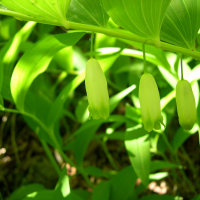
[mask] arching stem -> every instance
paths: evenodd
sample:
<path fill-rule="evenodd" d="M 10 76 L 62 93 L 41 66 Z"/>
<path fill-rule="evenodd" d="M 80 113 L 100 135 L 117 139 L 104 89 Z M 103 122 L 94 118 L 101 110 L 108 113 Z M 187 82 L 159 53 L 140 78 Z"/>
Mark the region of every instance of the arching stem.
<path fill-rule="evenodd" d="M 94 32 L 92 32 L 91 37 L 91 41 L 90 54 L 90 58 L 93 58 L 93 48 L 94 44 L 93 46 L 94 36 Z"/>
<path fill-rule="evenodd" d="M 143 54 L 144 70 L 144 73 L 147 73 L 146 58 L 145 45 L 147 41 L 147 39 L 143 44 L 142 46 Z"/>
<path fill-rule="evenodd" d="M 181 80 L 185 79 L 183 77 L 183 58 L 182 57 L 184 56 L 181 56 Z"/>

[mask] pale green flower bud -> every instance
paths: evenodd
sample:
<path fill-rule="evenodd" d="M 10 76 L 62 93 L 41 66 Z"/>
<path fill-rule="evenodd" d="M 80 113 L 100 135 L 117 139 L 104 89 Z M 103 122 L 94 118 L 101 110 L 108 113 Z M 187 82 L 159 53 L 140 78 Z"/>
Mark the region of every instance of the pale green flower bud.
<path fill-rule="evenodd" d="M 194 96 L 190 83 L 186 80 L 179 80 L 176 86 L 176 98 L 177 108 L 179 120 L 180 125 L 186 130 L 188 130 L 192 129 L 193 126 L 197 119 L 195 99 Z"/>
<path fill-rule="evenodd" d="M 148 73 L 146 73 L 141 76 L 141 77 L 139 85 L 139 97 L 140 105 L 141 109 L 142 121 L 144 125 L 145 131 L 146 129 L 149 133 L 150 132 L 154 129 L 159 129 L 161 128 L 160 124 L 163 124 L 163 118 L 161 114 L 160 103 L 160 97 L 156 82 L 155 81 L 154 77 L 150 74 Z"/>
<path fill-rule="evenodd" d="M 109 98 L 107 86 L 107 82 L 104 74 L 102 70 L 100 65 L 96 59 L 92 58 L 93 59 L 88 60 L 86 65 L 85 82 L 86 90 L 89 104 L 89 108 L 88 109 L 93 119 L 99 119 L 101 118 L 106 119 L 109 115 Z"/>

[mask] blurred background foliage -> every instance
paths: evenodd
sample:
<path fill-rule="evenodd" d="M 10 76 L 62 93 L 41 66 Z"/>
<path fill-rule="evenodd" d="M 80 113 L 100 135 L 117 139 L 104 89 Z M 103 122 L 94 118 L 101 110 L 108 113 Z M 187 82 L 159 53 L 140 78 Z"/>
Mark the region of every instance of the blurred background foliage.
<path fill-rule="evenodd" d="M 110 117 L 106 120 L 88 120 L 87 101 L 84 80 L 84 72 L 90 49 L 90 34 L 79 31 L 68 31 L 64 28 L 48 25 L 19 21 L 14 18 L 0 15 L 0 73 L 1 97 L 0 152 L 0 198 L 12 200 L 23 199 L 42 199 L 109 200 L 118 200 L 183 199 L 197 199 L 200 192 L 200 159 L 199 138 L 198 134 L 199 120 L 191 131 L 185 131 L 179 126 L 176 108 L 175 95 L 176 84 L 180 77 L 180 54 L 165 51 L 146 45 L 146 55 L 148 71 L 154 76 L 160 92 L 162 113 L 166 127 L 159 131 L 145 132 L 142 127 L 138 91 L 139 80 L 143 72 L 143 62 L 142 47 L 140 43 L 109 37 L 99 33 L 95 34 L 95 48 L 94 55 L 100 63 L 107 78 L 110 101 Z M 188 56 L 183 57 L 184 76 L 192 85 L 197 105 L 199 119 L 199 94 L 200 62 Z M 109 26 L 118 26 L 110 20 Z M 28 91 L 19 91 L 21 87 L 25 87 Z M 196 49 L 200 49 L 197 44 Z M 63 152 L 68 157 L 63 156 Z M 21 92 L 22 96 L 17 95 Z M 89 177 L 86 181 L 85 176 Z"/>

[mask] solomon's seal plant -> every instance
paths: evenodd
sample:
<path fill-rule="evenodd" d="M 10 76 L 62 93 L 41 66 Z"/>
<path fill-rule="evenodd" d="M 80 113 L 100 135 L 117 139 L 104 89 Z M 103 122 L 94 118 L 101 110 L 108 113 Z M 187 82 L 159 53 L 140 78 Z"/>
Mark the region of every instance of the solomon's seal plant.
<path fill-rule="evenodd" d="M 149 132 L 150 132 L 154 129 L 160 129 L 160 124 L 163 124 L 163 118 L 161 114 L 160 103 L 160 97 L 156 82 L 155 81 L 154 77 L 150 74 L 148 73 L 144 73 L 141 78 L 140 80 L 139 87 L 139 98 L 141 109 L 142 121 L 144 125 L 145 130 Z"/>
<path fill-rule="evenodd" d="M 182 57 L 181 59 L 181 80 L 179 80 L 176 86 L 176 98 L 177 108 L 179 120 L 180 125 L 186 130 L 188 130 L 192 129 L 193 126 L 197 119 L 196 107 L 194 95 L 190 84 L 188 81 L 183 78 L 183 68 Z"/>
<path fill-rule="evenodd" d="M 100 65 L 96 59 L 92 58 L 91 59 L 87 61 L 86 67 L 85 82 L 86 89 L 89 105 L 88 109 L 91 117 L 94 119 L 99 119 L 101 118 L 106 119 L 109 115 L 109 97 L 107 87 L 107 82 L 104 74 L 102 70 Z"/>
<path fill-rule="evenodd" d="M 197 118 L 196 113 L 196 108 L 194 95 L 190 84 L 187 80 L 179 80 L 176 86 L 176 98 L 177 108 L 179 120 L 180 125 L 186 130 L 188 130 L 192 129 L 193 126 L 196 121 Z"/>
<path fill-rule="evenodd" d="M 160 97 L 158 89 L 156 82 L 154 78 L 151 74 L 147 73 L 146 59 L 145 50 L 145 46 L 146 40 L 143 44 L 143 54 L 144 68 L 144 72 L 145 72 L 141 77 L 139 85 L 139 98 L 141 110 L 142 121 L 144 125 L 145 130 L 149 132 L 150 132 L 154 129 L 160 129 L 162 123 L 164 126 L 163 119 L 163 118 L 161 114 L 160 103 Z"/>

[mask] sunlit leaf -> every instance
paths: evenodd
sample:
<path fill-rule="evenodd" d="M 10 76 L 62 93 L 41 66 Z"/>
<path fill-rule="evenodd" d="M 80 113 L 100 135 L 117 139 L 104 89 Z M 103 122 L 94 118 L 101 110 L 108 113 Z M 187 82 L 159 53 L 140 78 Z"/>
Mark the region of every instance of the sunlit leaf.
<path fill-rule="evenodd" d="M 127 30 L 139 36 L 141 36 L 147 39 L 151 39 L 155 42 L 156 46 L 159 46 L 160 40 L 160 30 L 165 13 L 171 0 L 158 0 L 160 1 L 154 0 L 114 0 L 116 1 L 110 0 L 102 0 L 104 6 L 106 10 L 115 23 Z"/>
<path fill-rule="evenodd" d="M 71 1 L 68 12 L 67 13 L 67 20 L 78 23 L 87 24 L 106 27 L 107 23 L 109 17 L 105 11 L 102 5 L 101 0 L 71 0 Z"/>
<path fill-rule="evenodd" d="M 163 23 L 161 31 L 161 38 L 162 40 L 175 45 L 183 47 L 188 48 L 191 50 L 195 50 L 195 41 L 198 31 L 200 27 L 200 1 L 198 0 L 172 0 L 170 5 L 167 10 Z"/>
<path fill-rule="evenodd" d="M 18 108 L 19 109 L 23 111 L 24 109 L 24 103 L 26 94 L 31 84 L 36 77 L 47 69 L 48 65 L 55 54 L 56 53 L 63 48 L 67 46 L 70 46 L 76 43 L 84 34 L 85 33 L 70 33 L 66 34 L 62 34 L 54 36 L 49 36 L 38 42 L 33 48 L 26 52 L 17 64 L 13 73 L 11 83 L 11 89 L 13 98 Z"/>
<path fill-rule="evenodd" d="M 8 42 L 6 44 L 1 50 L 0 55 L 0 92 L 2 85 L 4 76 L 7 76 L 9 79 L 13 68 L 14 64 L 16 61 L 17 57 L 19 53 L 19 49 L 22 42 L 27 40 L 29 36 L 33 30 L 36 24 L 35 22 L 27 22 L 22 29 L 16 33 L 14 37 Z M 7 79 L 5 78 L 4 83 L 4 85 Z M 10 83 L 10 80 L 9 81 Z"/>
<path fill-rule="evenodd" d="M 126 132 L 125 140 L 125 144 L 132 166 L 135 171 L 137 175 L 141 180 L 144 185 L 147 186 L 149 182 L 150 164 L 150 143 L 148 137 L 148 133 L 144 130 L 145 129 L 141 127 L 139 128 L 135 128 L 134 130 Z"/>
<path fill-rule="evenodd" d="M 2 20 L 1 23 L 1 29 L 0 34 L 1 38 L 0 40 L 2 39 L 7 40 L 14 36 L 16 32 L 16 19 L 12 18 L 6 18 Z"/>
<path fill-rule="evenodd" d="M 65 24 L 66 17 L 65 19 L 65 17 L 69 6 L 70 0 L 50 0 L 46 1 L 26 0 L 0 0 L 0 4 L 1 4 L 6 7 L 4 8 L 0 7 L 0 13 L 3 14 L 14 16 L 18 19 L 21 20 L 37 21 L 43 23 L 60 25 Z"/>
<path fill-rule="evenodd" d="M 58 194 L 58 198 L 60 196 L 64 198 L 68 196 L 70 193 L 70 189 L 69 178 L 66 173 L 67 173 L 66 168 L 63 168 L 62 173 L 59 179 L 55 188 L 55 192 L 56 190 Z"/>
<path fill-rule="evenodd" d="M 170 174 L 167 172 L 157 172 L 159 173 L 151 174 L 149 175 L 149 179 L 152 180 L 160 180 L 168 176 Z"/>
<path fill-rule="evenodd" d="M 110 105 L 111 103 L 110 107 L 110 110 L 111 112 L 114 111 L 114 110 L 122 99 L 135 89 L 136 87 L 137 86 L 133 85 L 131 86 L 126 89 L 115 95 L 110 98 Z"/>

